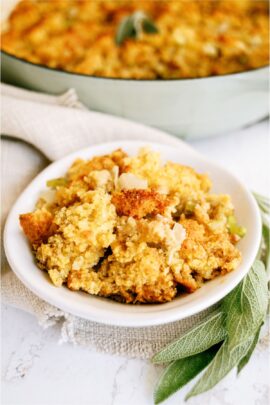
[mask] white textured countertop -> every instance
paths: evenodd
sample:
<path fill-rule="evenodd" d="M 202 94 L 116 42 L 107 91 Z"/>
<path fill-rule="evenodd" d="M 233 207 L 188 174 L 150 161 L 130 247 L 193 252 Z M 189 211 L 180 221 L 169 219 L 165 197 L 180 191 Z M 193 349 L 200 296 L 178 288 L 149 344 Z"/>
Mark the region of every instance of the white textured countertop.
<path fill-rule="evenodd" d="M 101 354 L 87 349 L 66 344 L 58 345 L 59 331 L 56 327 L 43 331 L 32 316 L 19 310 L 2 305 L 2 405 L 153 405 L 152 395 L 154 385 L 161 370 L 145 361 Z M 191 143 L 197 150 L 230 169 L 252 189 L 265 194 L 269 188 L 269 175 L 267 178 L 267 166 L 269 170 L 269 135 L 267 123 L 263 122 L 236 134 L 198 141 Z M 265 336 L 261 341 L 251 361 L 237 378 L 234 371 L 213 390 L 189 401 L 189 405 L 268 405 L 269 399 L 268 381 L 270 373 L 269 350 L 269 342 Z M 182 403 L 186 388 L 166 401 L 164 405 L 178 405 Z"/>

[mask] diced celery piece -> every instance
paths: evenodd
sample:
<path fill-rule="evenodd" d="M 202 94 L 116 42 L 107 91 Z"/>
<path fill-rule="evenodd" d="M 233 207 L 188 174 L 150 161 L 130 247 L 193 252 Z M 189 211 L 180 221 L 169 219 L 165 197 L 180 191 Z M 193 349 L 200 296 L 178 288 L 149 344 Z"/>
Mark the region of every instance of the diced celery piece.
<path fill-rule="evenodd" d="M 231 234 L 235 234 L 242 238 L 243 237 L 245 236 L 246 232 L 246 228 L 238 225 L 236 219 L 234 215 L 232 215 L 228 217 L 227 222 L 228 227 L 229 231 Z"/>
<path fill-rule="evenodd" d="M 65 178 L 56 178 L 54 179 L 48 180 L 46 184 L 48 186 L 46 187 L 55 188 L 61 186 L 65 186 L 67 183 L 67 179 Z"/>

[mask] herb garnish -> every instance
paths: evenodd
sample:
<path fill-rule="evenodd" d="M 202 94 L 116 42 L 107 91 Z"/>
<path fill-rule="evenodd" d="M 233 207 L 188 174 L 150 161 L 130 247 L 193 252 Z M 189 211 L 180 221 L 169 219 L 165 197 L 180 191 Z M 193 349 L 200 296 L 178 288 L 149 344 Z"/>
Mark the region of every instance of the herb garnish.
<path fill-rule="evenodd" d="M 170 363 L 162 375 L 156 387 L 154 395 L 155 404 L 159 404 L 190 381 L 206 367 L 206 370 L 187 395 L 186 399 L 204 392 L 212 388 L 228 374 L 236 366 L 238 374 L 249 361 L 258 341 L 261 327 L 265 320 L 268 304 L 267 269 L 270 262 L 270 244 L 269 237 L 270 231 L 269 224 L 270 204 L 269 199 L 254 193 L 256 199 L 261 212 L 263 222 L 262 235 L 263 245 L 258 258 L 255 262 L 247 275 L 237 287 L 223 299 L 218 309 L 197 325 L 177 340 L 171 343 L 153 357 L 153 363 Z"/>
<path fill-rule="evenodd" d="M 116 32 L 115 41 L 118 46 L 122 45 L 122 44 L 126 39 L 131 38 L 135 39 L 139 37 L 141 33 L 154 34 L 158 32 L 158 29 L 153 21 L 145 12 L 141 11 L 137 11 L 130 15 L 124 18 L 121 22 Z"/>

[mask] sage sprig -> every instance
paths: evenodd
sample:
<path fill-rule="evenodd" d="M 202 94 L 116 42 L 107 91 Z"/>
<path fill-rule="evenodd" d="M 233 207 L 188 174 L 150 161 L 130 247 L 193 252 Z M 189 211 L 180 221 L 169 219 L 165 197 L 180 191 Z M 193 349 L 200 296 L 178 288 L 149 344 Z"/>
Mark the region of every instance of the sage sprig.
<path fill-rule="evenodd" d="M 268 292 L 266 267 L 269 266 L 270 245 L 269 236 L 270 232 L 269 223 L 270 204 L 268 198 L 254 194 L 261 212 L 263 225 L 262 231 L 263 247 L 258 258 L 255 262 L 247 275 L 237 287 L 222 300 L 218 309 L 206 317 L 204 321 L 194 327 L 178 339 L 172 342 L 153 357 L 152 362 L 157 363 L 170 363 L 161 376 L 154 393 L 154 400 L 157 405 L 181 388 L 206 368 L 205 371 L 187 395 L 186 399 L 204 392 L 212 388 L 222 380 L 230 371 L 236 367 L 238 373 L 243 369 L 250 359 L 258 341 L 261 328 L 266 316 L 268 303 Z"/>
<path fill-rule="evenodd" d="M 248 274 L 240 284 L 222 301 L 221 306 L 226 316 L 226 327 L 227 335 L 220 349 L 206 371 L 188 394 L 186 398 L 202 393 L 212 388 L 223 378 L 247 356 L 252 347 L 257 334 L 266 315 L 268 299 L 267 280 L 265 269 L 262 262 L 256 261 Z"/>
<path fill-rule="evenodd" d="M 257 193 L 253 193 L 254 196 L 257 202 L 260 209 L 262 221 L 262 242 L 263 240 L 262 249 L 260 253 L 261 257 L 261 259 L 265 265 L 268 276 L 270 275 L 270 223 L 269 219 L 270 211 L 270 199 Z"/>
<path fill-rule="evenodd" d="M 142 33 L 153 34 L 158 33 L 158 29 L 153 21 L 145 12 L 141 11 L 137 11 L 132 14 L 124 18 L 121 22 L 116 32 L 115 41 L 118 46 L 123 45 L 124 41 L 130 38 L 133 39 L 139 38 Z"/>

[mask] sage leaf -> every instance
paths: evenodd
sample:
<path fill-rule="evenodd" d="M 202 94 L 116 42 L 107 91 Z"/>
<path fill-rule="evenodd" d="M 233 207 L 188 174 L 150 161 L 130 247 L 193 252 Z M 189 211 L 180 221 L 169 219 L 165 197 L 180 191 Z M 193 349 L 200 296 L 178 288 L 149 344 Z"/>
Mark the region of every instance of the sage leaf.
<path fill-rule="evenodd" d="M 153 21 L 149 18 L 143 21 L 143 30 L 146 34 L 147 33 L 151 34 L 158 33 L 158 30 L 156 26 Z"/>
<path fill-rule="evenodd" d="M 260 260 L 255 262 L 248 274 L 244 279 L 222 302 L 222 308 L 226 314 L 226 327 L 228 335 L 228 342 L 231 347 L 245 341 L 255 334 L 261 324 L 264 320 L 267 309 L 268 302 L 267 283 L 267 279 L 265 269 L 263 264 Z"/>
<path fill-rule="evenodd" d="M 261 255 L 261 259 L 265 265 L 267 273 L 269 277 L 270 271 L 270 222 L 269 218 L 270 212 L 270 199 L 257 193 L 252 193 L 255 197 L 261 212 L 262 224 L 263 222 L 262 231 L 262 237 L 263 241 L 262 248 L 260 253 Z"/>
<path fill-rule="evenodd" d="M 120 23 L 116 33 L 115 40 L 116 44 L 119 46 L 123 44 L 125 40 L 130 39 L 128 38 L 134 39 L 138 38 L 142 32 L 149 34 L 154 34 L 158 32 L 158 28 L 150 17 L 143 11 L 137 11 L 130 15 L 124 18 Z"/>
<path fill-rule="evenodd" d="M 159 381 L 156 387 L 154 394 L 154 403 L 159 404 L 186 384 L 191 380 L 205 368 L 211 361 L 215 355 L 219 347 L 212 347 L 206 351 L 183 359 L 177 360 L 172 363 L 166 368 Z"/>
<path fill-rule="evenodd" d="M 253 194 L 258 204 L 260 209 L 267 214 L 270 214 L 270 199 L 267 197 L 254 192 Z"/>
<path fill-rule="evenodd" d="M 225 320 L 224 318 L 224 314 L 220 309 L 214 312 L 202 322 L 194 327 L 189 331 L 187 332 L 181 337 L 168 345 L 154 356 L 152 359 L 152 363 L 167 363 L 179 359 L 194 355 L 204 351 L 225 339 L 227 333 L 224 327 Z"/>
<path fill-rule="evenodd" d="M 136 31 L 134 26 L 134 22 L 132 16 L 127 16 L 129 17 L 125 17 L 121 22 L 116 33 L 115 40 L 115 41 L 117 45 L 121 45 L 127 38 L 136 38 Z"/>
<path fill-rule="evenodd" d="M 258 342 L 261 328 L 263 324 L 264 323 L 262 323 L 252 340 L 249 348 L 248 351 L 245 356 L 241 359 L 239 363 L 238 364 L 237 371 L 238 375 L 241 371 L 249 361 L 253 353 Z"/>
<path fill-rule="evenodd" d="M 264 243 L 264 250 L 262 254 L 262 259 L 265 265 L 267 274 L 269 275 L 270 273 L 270 227 L 263 223 L 262 232 Z"/>
<path fill-rule="evenodd" d="M 227 339 L 221 347 L 205 372 L 192 389 L 187 395 L 185 399 L 187 400 L 191 397 L 207 391 L 215 386 L 219 382 L 237 365 L 241 358 L 245 356 L 249 348 L 251 343 L 251 338 L 231 348 Z"/>

